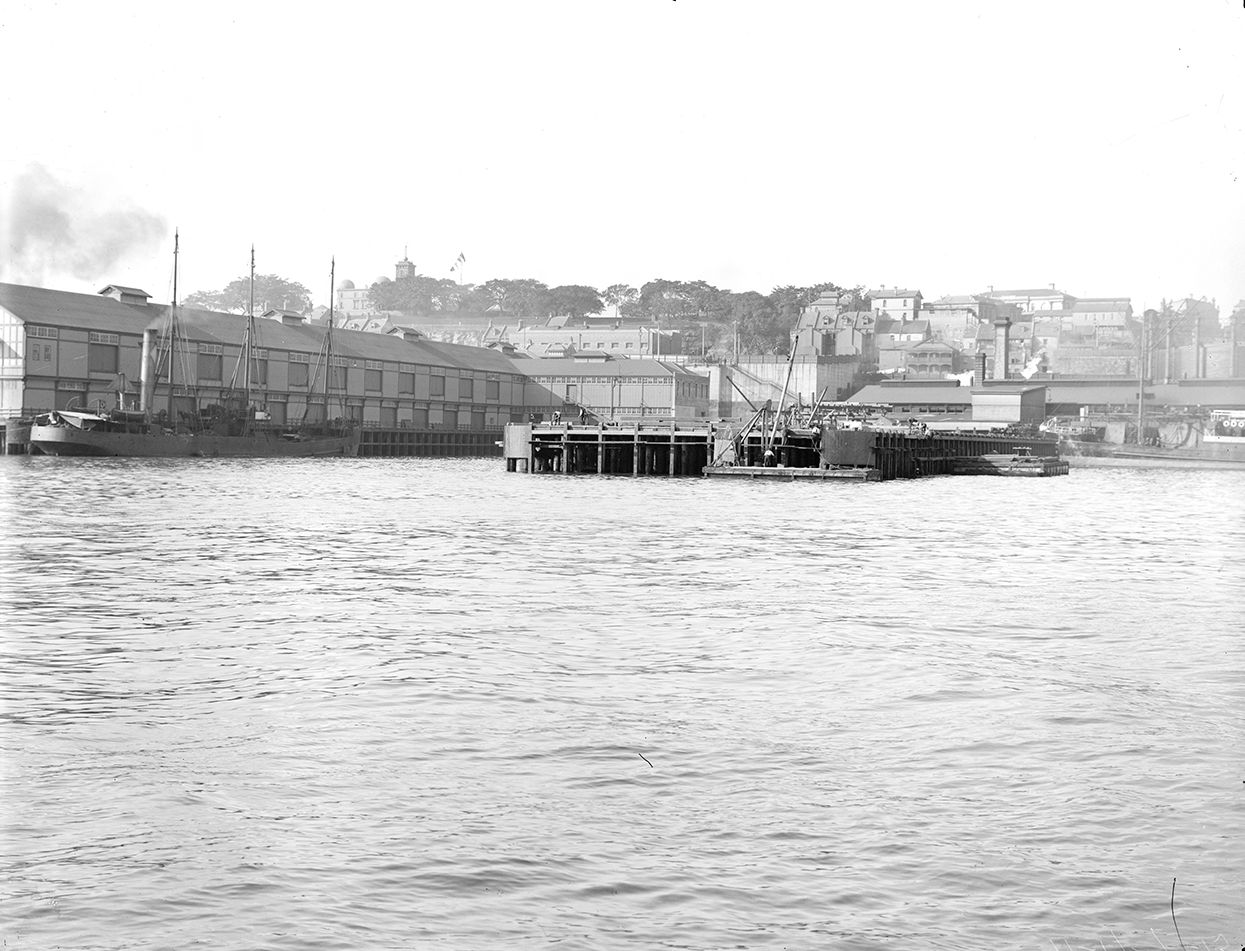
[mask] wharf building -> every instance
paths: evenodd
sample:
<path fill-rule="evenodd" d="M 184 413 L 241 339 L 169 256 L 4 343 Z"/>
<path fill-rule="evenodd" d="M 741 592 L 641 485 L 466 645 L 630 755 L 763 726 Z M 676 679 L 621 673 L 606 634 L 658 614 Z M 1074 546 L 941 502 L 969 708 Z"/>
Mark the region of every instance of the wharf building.
<path fill-rule="evenodd" d="M 623 422 L 687 421 L 717 417 L 718 405 L 711 397 L 711 379 L 676 363 L 653 359 L 611 359 L 606 356 L 582 355 L 563 359 L 516 358 L 514 366 L 521 369 L 529 381 L 525 397 L 533 415 L 549 418 L 555 412 L 577 412 L 579 407 L 596 419 Z"/>
<path fill-rule="evenodd" d="M 169 305 L 152 304 L 144 291 L 109 284 L 97 296 L 0 283 L 0 417 L 28 417 L 51 410 L 75 408 L 111 408 L 122 402 L 128 407 L 137 406 L 144 332 L 165 326 Z M 469 432 L 482 436 L 499 432 L 506 422 L 527 418 L 528 379 L 505 355 L 486 349 L 436 343 L 419 338 L 335 330 L 329 406 L 366 427 Z M 272 310 L 273 319 L 257 319 L 253 378 L 258 401 L 278 425 L 323 413 L 323 403 L 313 383 L 324 337 L 324 328 L 304 323 L 300 316 Z M 240 356 L 246 317 L 178 307 L 178 317 L 186 351 L 177 357 L 174 410 L 185 411 L 220 400 L 228 391 Z M 166 379 L 157 382 L 152 405 L 164 405 L 169 396 Z"/>

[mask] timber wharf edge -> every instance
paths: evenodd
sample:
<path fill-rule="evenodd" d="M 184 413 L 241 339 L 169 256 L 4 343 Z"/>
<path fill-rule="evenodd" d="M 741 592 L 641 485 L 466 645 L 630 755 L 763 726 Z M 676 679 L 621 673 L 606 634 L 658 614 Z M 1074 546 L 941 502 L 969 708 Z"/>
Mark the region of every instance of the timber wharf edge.
<path fill-rule="evenodd" d="M 881 481 L 937 475 L 994 475 L 1040 477 L 1068 474 L 1068 463 L 1059 458 L 1057 440 L 1048 435 L 969 432 L 933 432 L 900 428 L 838 428 L 828 425 L 779 433 L 751 423 L 642 424 L 568 423 L 508 423 L 502 447 L 508 472 L 649 476 L 695 476 L 748 479 Z"/>

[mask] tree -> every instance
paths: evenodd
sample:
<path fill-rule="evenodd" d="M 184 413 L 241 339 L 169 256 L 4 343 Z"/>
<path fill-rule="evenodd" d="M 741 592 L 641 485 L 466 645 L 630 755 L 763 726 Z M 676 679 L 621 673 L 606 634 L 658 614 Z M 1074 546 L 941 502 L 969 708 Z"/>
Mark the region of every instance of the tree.
<path fill-rule="evenodd" d="M 544 283 L 531 279 L 494 279 L 482 284 L 480 290 L 507 315 L 530 318 L 545 317 L 549 316 L 551 300 L 549 289 Z"/>
<path fill-rule="evenodd" d="M 635 288 L 625 284 L 613 284 L 603 290 L 601 296 L 605 303 L 613 307 L 617 318 L 622 309 L 636 301 L 639 296 L 639 291 Z"/>
<path fill-rule="evenodd" d="M 794 321 L 788 322 L 783 315 L 781 302 L 776 302 L 773 295 L 767 296 L 754 291 L 731 295 L 731 318 L 736 324 L 741 352 L 756 353 L 788 352 L 790 344 L 790 331 Z"/>
<path fill-rule="evenodd" d="M 655 279 L 644 284 L 640 290 L 636 310 L 644 317 L 659 322 L 671 322 L 682 320 L 720 319 L 723 310 L 722 299 L 724 292 L 702 280 L 688 282 Z"/>
<path fill-rule="evenodd" d="M 313 307 L 310 292 L 302 283 L 290 281 L 274 274 L 256 274 L 254 281 L 254 299 L 256 311 L 260 313 L 268 309 L 283 309 L 306 313 Z M 188 306 L 233 313 L 246 313 L 251 299 L 251 285 L 249 277 L 241 277 L 231 282 L 222 290 L 209 292 L 199 291 L 186 296 L 181 303 Z"/>
<path fill-rule="evenodd" d="M 373 284 L 369 289 L 369 298 L 374 306 L 380 311 L 394 311 L 413 316 L 425 316 L 437 312 L 458 310 L 464 296 L 465 289 L 452 280 L 419 275 L 415 275 L 394 281 L 386 278 Z"/>
<path fill-rule="evenodd" d="M 793 327 L 802 311 L 826 291 L 842 291 L 838 285 L 831 282 L 825 282 L 806 287 L 789 285 L 776 287 L 771 291 L 770 298 L 782 319 L 789 322 L 789 326 Z"/>
<path fill-rule="evenodd" d="M 561 285 L 549 289 L 550 307 L 555 315 L 565 314 L 574 319 L 580 319 L 589 314 L 599 313 L 605 307 L 596 289 L 583 285 Z"/>

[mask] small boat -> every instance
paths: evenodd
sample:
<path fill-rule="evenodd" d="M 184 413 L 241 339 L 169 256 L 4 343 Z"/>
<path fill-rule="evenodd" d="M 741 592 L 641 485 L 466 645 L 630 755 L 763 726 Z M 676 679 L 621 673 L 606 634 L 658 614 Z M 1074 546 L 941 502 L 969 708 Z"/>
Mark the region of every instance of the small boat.
<path fill-rule="evenodd" d="M 60 456 L 185 457 L 305 457 L 357 455 L 361 435 L 356 425 L 341 418 L 329 420 L 333 317 L 331 304 L 322 352 L 312 389 L 323 369 L 323 421 L 304 421 L 291 427 L 274 425 L 262 407 L 257 405 L 251 382 L 252 351 L 255 334 L 253 294 L 238 364 L 229 391 L 221 403 L 199 408 L 196 401 L 191 413 L 176 411 L 174 398 L 194 395 L 176 382 L 177 350 L 182 337 L 178 321 L 177 288 L 178 237 L 175 233 L 173 299 L 164 331 L 164 345 L 151 352 L 155 330 L 145 332 L 143 344 L 141 402 L 137 410 L 125 408 L 119 392 L 117 409 L 96 411 L 59 410 L 34 419 L 28 443 L 42 453 Z M 169 406 L 158 412 L 153 411 L 152 398 L 161 363 L 165 365 Z M 252 248 L 251 279 L 254 283 L 254 252 Z"/>

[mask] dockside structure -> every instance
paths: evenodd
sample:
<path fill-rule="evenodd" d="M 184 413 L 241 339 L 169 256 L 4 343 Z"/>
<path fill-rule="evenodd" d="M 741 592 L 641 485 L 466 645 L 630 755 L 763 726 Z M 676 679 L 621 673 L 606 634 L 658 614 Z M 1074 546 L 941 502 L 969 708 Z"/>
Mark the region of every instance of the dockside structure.
<path fill-rule="evenodd" d="M 708 379 L 667 361 L 596 359 L 592 361 L 514 359 L 499 350 L 431 341 L 419 334 L 380 334 L 337 330 L 329 411 L 360 422 L 362 455 L 491 455 L 507 422 L 580 416 L 581 410 L 597 419 L 701 419 L 709 413 Z M 0 283 L 0 421 L 27 419 L 50 410 L 111 408 L 138 405 L 144 334 L 152 335 L 165 325 L 169 306 L 153 303 L 145 291 L 111 284 L 95 295 Z M 296 315 L 273 312 L 275 319 L 257 319 L 253 376 L 258 402 L 278 426 L 323 414 L 323 397 L 312 396 L 324 327 L 305 323 Z M 245 317 L 192 308 L 178 308 L 185 353 L 179 356 L 174 408 L 181 413 L 219 401 L 228 390 L 240 353 Z M 164 379 L 156 381 L 152 405 L 164 405 L 169 396 Z"/>
<path fill-rule="evenodd" d="M 117 406 L 118 394 L 137 405 L 144 332 L 163 326 L 168 306 L 151 303 L 141 290 L 111 286 L 98 296 L 7 284 L 0 284 L 0 417 L 26 417 L 56 409 Z M 528 380 L 506 356 L 487 349 L 339 330 L 335 336 L 334 399 L 330 406 L 368 429 L 476 434 L 481 445 L 492 449 L 504 423 L 527 418 Z M 259 320 L 255 344 L 258 367 L 252 370 L 259 401 L 277 425 L 324 411 L 311 391 L 324 328 L 279 320 Z M 201 406 L 219 400 L 227 392 L 240 353 L 245 316 L 178 308 L 187 349 L 177 375 L 188 383 L 176 387 L 175 408 L 189 409 L 196 398 Z M 157 405 L 168 397 L 167 384 L 159 380 L 153 398 Z M 364 439 L 367 444 L 397 446 L 403 441 Z"/>

